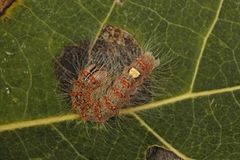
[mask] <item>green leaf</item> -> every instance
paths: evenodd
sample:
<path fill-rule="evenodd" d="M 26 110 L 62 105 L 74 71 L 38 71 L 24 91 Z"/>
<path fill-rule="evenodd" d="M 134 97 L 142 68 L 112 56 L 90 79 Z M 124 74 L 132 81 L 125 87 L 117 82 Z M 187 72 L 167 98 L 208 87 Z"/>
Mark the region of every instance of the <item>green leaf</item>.
<path fill-rule="evenodd" d="M 146 150 L 153 145 L 157 145 L 167 149 L 184 159 L 239 159 L 240 151 L 240 56 L 240 6 L 239 0 L 174 0 L 170 1 L 158 0 L 125 0 L 122 6 L 111 0 L 53 0 L 27 1 L 11 10 L 10 18 L 6 20 L 0 20 L 0 128 L 0 159 L 120 159 L 144 159 Z M 151 103 L 121 110 L 120 116 L 101 126 L 94 124 L 85 124 L 78 119 L 78 115 L 72 114 L 68 105 L 64 105 L 56 92 L 56 81 L 53 69 L 53 64 L 55 57 L 59 56 L 64 46 L 78 42 L 83 39 L 90 39 L 93 43 L 105 24 L 111 24 L 122 28 L 130 32 L 142 44 L 149 42 L 151 46 L 159 47 L 163 46 L 169 49 L 174 57 L 178 61 L 176 69 L 172 71 L 172 78 L 168 80 L 165 86 L 155 86 L 165 88 L 166 94 Z"/>

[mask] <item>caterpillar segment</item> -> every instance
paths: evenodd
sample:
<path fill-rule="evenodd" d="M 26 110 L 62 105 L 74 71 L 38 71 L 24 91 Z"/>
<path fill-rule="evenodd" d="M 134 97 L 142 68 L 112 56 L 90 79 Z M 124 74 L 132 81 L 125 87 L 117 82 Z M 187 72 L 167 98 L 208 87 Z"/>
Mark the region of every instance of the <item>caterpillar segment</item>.
<path fill-rule="evenodd" d="M 94 119 L 93 118 L 92 107 L 94 106 L 94 102 L 93 95 L 96 89 L 100 87 L 102 83 L 106 78 L 107 74 L 107 72 L 102 70 L 98 70 L 96 66 L 91 64 L 81 71 L 79 75 L 77 80 L 75 82 L 72 90 L 70 93 L 73 109 L 75 111 L 80 114 L 80 117 L 85 121 Z"/>
<path fill-rule="evenodd" d="M 129 102 L 131 96 L 135 93 L 138 88 L 143 82 L 145 78 L 149 76 L 153 70 L 153 69 L 159 65 L 159 60 L 154 58 L 151 54 L 143 54 L 133 61 L 130 65 L 125 67 L 121 75 L 116 78 L 112 86 L 107 90 L 106 95 L 100 98 L 100 100 L 94 105 L 95 111 L 96 121 L 99 122 L 103 122 L 110 118 L 118 113 L 121 107 L 125 104 Z M 106 109 L 108 109 L 108 112 L 106 112 Z"/>

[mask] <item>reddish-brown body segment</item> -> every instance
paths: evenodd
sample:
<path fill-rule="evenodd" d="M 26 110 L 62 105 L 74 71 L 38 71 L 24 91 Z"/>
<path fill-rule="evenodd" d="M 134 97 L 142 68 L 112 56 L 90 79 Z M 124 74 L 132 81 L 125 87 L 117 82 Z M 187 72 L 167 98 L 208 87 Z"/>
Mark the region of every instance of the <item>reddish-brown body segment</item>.
<path fill-rule="evenodd" d="M 83 120 L 89 121 L 104 122 L 114 115 L 118 114 L 120 108 L 130 100 L 131 95 L 134 95 L 138 88 L 143 82 L 145 78 L 149 76 L 154 68 L 158 65 L 158 61 L 150 54 L 143 54 L 134 60 L 130 65 L 125 67 L 122 72 L 114 81 L 111 87 L 108 88 L 103 96 L 97 97 L 93 96 L 97 88 L 99 88 L 103 83 L 103 81 L 107 79 L 107 75 L 106 71 L 96 69 L 96 66 L 90 65 L 83 70 L 74 84 L 72 92 L 70 94 L 72 101 L 73 109 L 77 111 L 80 115 Z M 131 75 L 130 71 L 133 67 L 138 73 L 139 71 L 139 76 L 135 77 Z"/>

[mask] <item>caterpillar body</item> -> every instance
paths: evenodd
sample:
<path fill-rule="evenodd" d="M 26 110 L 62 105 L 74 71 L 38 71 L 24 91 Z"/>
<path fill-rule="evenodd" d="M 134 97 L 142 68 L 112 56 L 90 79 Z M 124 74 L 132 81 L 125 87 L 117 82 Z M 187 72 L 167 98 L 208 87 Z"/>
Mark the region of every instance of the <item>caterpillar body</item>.
<path fill-rule="evenodd" d="M 83 120 L 95 121 L 100 122 L 104 122 L 114 115 L 118 114 L 119 109 L 123 107 L 129 101 L 131 96 L 135 93 L 138 87 L 143 84 L 143 82 L 147 76 L 149 76 L 155 67 L 159 66 L 159 60 L 156 60 L 151 54 L 147 53 L 136 58 L 130 65 L 125 67 L 120 75 L 116 77 L 112 85 L 107 89 L 105 93 L 102 97 L 98 98 L 99 97 L 94 97 L 94 91 L 104 83 L 102 83 L 107 77 L 107 71 L 99 70 L 95 70 L 91 68 L 97 68 L 92 64 L 82 71 L 75 83 L 73 89 L 71 93 L 73 109 L 77 111 L 80 115 Z"/>
<path fill-rule="evenodd" d="M 130 33 L 117 27 L 106 25 L 99 36 L 94 46 L 91 48 L 89 41 L 84 41 L 78 45 L 67 46 L 64 51 L 63 55 L 58 58 L 55 63 L 55 73 L 59 82 L 59 87 L 67 96 L 72 106 L 73 111 L 79 114 L 82 120 L 87 121 L 104 122 L 114 116 L 118 115 L 119 111 L 121 108 L 133 105 L 142 104 L 152 99 L 151 82 L 149 78 L 153 71 L 159 64 L 159 59 L 157 59 L 149 52 L 144 51 Z M 92 50 L 89 52 L 89 48 Z"/>

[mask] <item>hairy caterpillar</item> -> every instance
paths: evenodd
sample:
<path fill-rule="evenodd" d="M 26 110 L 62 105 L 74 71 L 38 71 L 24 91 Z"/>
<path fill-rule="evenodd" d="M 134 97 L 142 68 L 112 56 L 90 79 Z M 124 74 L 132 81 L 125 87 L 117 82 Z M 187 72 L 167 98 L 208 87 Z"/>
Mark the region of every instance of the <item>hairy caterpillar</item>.
<path fill-rule="evenodd" d="M 154 57 L 150 52 L 145 52 L 139 45 L 132 35 L 125 31 L 119 28 L 108 25 L 103 28 L 103 29 L 90 53 L 88 54 L 90 42 L 86 41 L 82 43 L 78 46 L 74 45 L 70 47 L 66 47 L 63 55 L 58 58 L 55 63 L 55 72 L 60 83 L 59 84 L 60 88 L 68 95 L 73 110 L 80 115 L 83 120 L 87 121 L 106 122 L 109 118 L 118 114 L 120 108 L 124 107 L 130 104 L 141 104 L 151 99 L 151 91 L 150 87 L 151 83 L 148 78 L 152 72 L 159 64 L 159 60 Z M 144 101 L 139 97 L 145 96 Z"/>
<path fill-rule="evenodd" d="M 159 61 L 154 58 L 150 53 L 146 53 L 136 58 L 130 65 L 125 67 L 120 75 L 116 77 L 113 83 L 105 92 L 100 98 L 95 96 L 94 95 L 95 91 L 103 84 L 102 81 L 106 80 L 107 76 L 107 71 L 101 70 L 96 69 L 96 66 L 92 65 L 89 66 L 81 72 L 77 80 L 75 81 L 72 92 L 70 94 L 72 98 L 72 103 L 74 110 L 76 110 L 84 120 L 93 120 L 99 122 L 103 122 L 115 115 L 116 115 L 121 107 L 130 100 L 130 98 L 136 91 L 139 86 L 143 84 L 143 82 L 152 71 L 152 70 L 159 65 Z"/>

